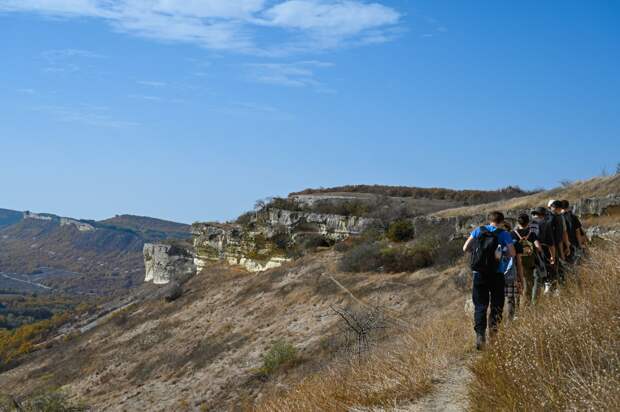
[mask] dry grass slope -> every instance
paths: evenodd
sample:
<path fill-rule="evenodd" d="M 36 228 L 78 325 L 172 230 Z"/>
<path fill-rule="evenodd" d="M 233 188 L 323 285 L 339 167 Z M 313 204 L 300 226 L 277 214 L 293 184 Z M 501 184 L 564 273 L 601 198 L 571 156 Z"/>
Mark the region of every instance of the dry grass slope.
<path fill-rule="evenodd" d="M 388 408 L 420 398 L 432 389 L 434 378 L 451 365 L 463 359 L 471 347 L 465 342 L 470 342 L 473 337 L 469 320 L 461 310 L 428 319 L 421 326 L 407 330 L 396 342 L 376 348 L 364 361 L 342 362 L 307 378 L 296 387 L 284 393 L 273 393 L 259 406 L 253 410 L 257 412 L 285 412 L 318 410 L 328 412 L 358 410 L 369 407 L 381 407 Z"/>
<path fill-rule="evenodd" d="M 524 313 L 516 323 L 502 331 L 497 341 L 472 368 L 474 379 L 470 387 L 470 410 L 475 411 L 583 410 L 612 411 L 620 410 L 620 281 L 620 258 L 618 254 L 618 244 L 612 244 L 594 254 L 593 259 L 578 270 L 577 276 L 567 288 L 563 289 L 560 297 L 548 299 L 532 310 Z"/>
<path fill-rule="evenodd" d="M 573 203 L 583 198 L 590 197 L 601 197 L 616 193 L 620 193 L 620 175 L 605 177 L 598 177 L 582 181 L 577 181 L 566 187 L 562 187 L 504 201 L 500 201 L 474 206 L 462 207 L 443 210 L 434 214 L 435 216 L 442 217 L 468 216 L 486 213 L 495 210 L 526 209 L 541 206 L 546 206 L 549 199 L 555 198 L 566 199 Z"/>

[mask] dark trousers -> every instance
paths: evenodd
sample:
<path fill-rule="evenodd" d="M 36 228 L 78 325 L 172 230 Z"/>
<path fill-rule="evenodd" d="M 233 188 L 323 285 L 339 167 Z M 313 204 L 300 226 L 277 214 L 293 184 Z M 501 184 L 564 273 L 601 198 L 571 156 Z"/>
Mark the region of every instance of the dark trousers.
<path fill-rule="evenodd" d="M 487 325 L 487 312 L 490 305 L 490 312 L 488 316 L 488 322 L 490 330 L 496 331 L 501 321 L 504 303 L 504 275 L 499 273 L 487 274 L 477 272 L 473 272 L 473 290 L 472 295 L 475 311 L 474 316 L 475 326 L 475 330 L 478 335 L 485 336 Z"/>

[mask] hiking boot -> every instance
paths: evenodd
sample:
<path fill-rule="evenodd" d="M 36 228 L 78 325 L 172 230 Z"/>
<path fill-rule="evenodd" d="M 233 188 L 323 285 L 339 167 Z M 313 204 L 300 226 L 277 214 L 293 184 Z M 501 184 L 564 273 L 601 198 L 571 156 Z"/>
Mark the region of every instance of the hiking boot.
<path fill-rule="evenodd" d="M 485 336 L 483 335 L 477 334 L 476 337 L 476 348 L 477 350 L 481 350 L 484 349 L 485 343 Z"/>

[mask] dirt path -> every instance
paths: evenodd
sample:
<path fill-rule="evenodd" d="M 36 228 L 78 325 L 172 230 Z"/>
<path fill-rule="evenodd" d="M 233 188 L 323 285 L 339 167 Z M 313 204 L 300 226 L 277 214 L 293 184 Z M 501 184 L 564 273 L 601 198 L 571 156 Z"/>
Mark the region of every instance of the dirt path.
<path fill-rule="evenodd" d="M 465 361 L 447 370 L 446 374 L 442 377 L 438 378 L 434 390 L 426 396 L 412 404 L 397 410 L 399 412 L 445 412 L 467 411 L 467 386 L 471 376 Z"/>
<path fill-rule="evenodd" d="M 422 398 L 414 402 L 391 407 L 371 408 L 353 408 L 350 412 L 462 412 L 466 411 L 468 407 L 467 396 L 467 386 L 471 379 L 471 374 L 467 366 L 467 361 L 463 361 L 448 369 L 444 375 L 434 380 L 434 386 L 432 391 Z"/>

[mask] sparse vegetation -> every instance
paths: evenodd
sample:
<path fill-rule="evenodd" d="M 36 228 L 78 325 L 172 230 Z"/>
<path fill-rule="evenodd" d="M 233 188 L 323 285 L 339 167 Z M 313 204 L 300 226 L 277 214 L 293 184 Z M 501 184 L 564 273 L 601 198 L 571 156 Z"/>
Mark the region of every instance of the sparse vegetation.
<path fill-rule="evenodd" d="M 523 311 L 518 321 L 501 332 L 497 340 L 473 367 L 474 379 L 470 387 L 471 411 L 503 410 L 592 410 L 605 411 L 620 410 L 620 327 L 620 300 L 620 259 L 617 254 L 618 244 L 594 253 L 594 258 L 578 269 L 577 275 L 566 288 L 562 289 L 559 297 L 547 299 L 530 311 Z"/>
<path fill-rule="evenodd" d="M 373 242 L 364 242 L 356 245 L 344 253 L 340 262 L 340 269 L 346 272 L 366 272 L 378 270 L 381 266 L 381 246 L 379 242 Z"/>
<path fill-rule="evenodd" d="M 52 392 L 37 395 L 20 401 L 11 396 L 0 396 L 0 411 L 13 412 L 80 412 L 89 410 L 83 405 L 69 401 L 66 395 L 60 392 Z"/>
<path fill-rule="evenodd" d="M 269 376 L 282 367 L 288 365 L 290 366 L 294 364 L 299 360 L 297 350 L 293 345 L 283 340 L 277 340 L 263 357 L 263 364 L 260 371 L 263 374 Z"/>
<path fill-rule="evenodd" d="M 415 271 L 433 264 L 434 260 L 433 254 L 435 250 L 433 244 L 429 242 L 421 242 L 410 246 L 400 245 L 392 246 L 384 242 L 371 241 L 357 244 L 343 254 L 340 264 L 341 271 L 350 272 L 367 272 L 374 271 L 397 272 Z"/>
<path fill-rule="evenodd" d="M 312 375 L 295 387 L 285 392 L 274 392 L 253 410 L 257 411 L 282 412 L 311 411 L 338 412 L 350 410 L 366 410 L 372 407 L 394 407 L 398 402 L 417 398 L 429 392 L 432 387 L 432 381 L 443 370 L 464 357 L 468 349 L 465 343 L 472 339 L 471 321 L 465 318 L 465 312 L 430 319 L 419 327 L 409 329 L 380 350 L 371 351 L 361 362 L 357 358 L 342 362 L 333 367 Z"/>
<path fill-rule="evenodd" d="M 381 263 L 384 271 L 396 273 L 399 272 L 412 272 L 429 266 L 433 264 L 432 250 L 423 246 L 411 247 L 398 247 L 384 248 L 381 252 Z"/>

